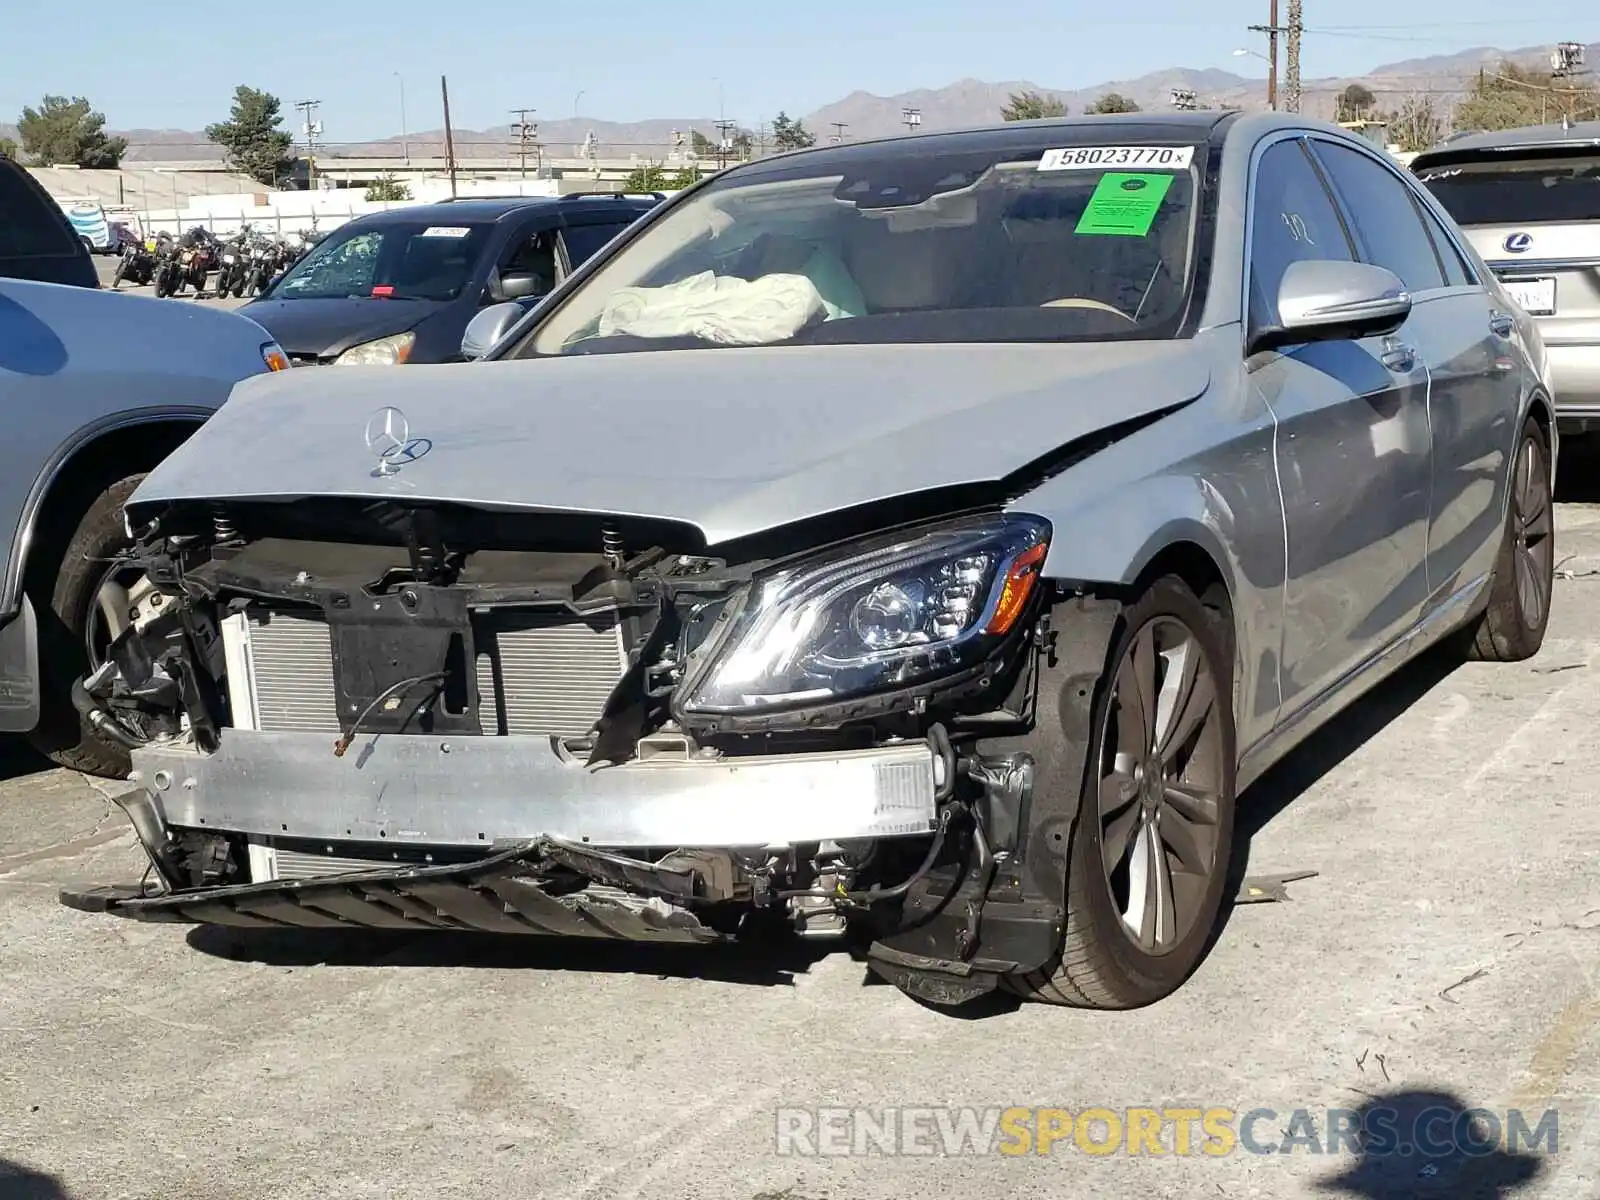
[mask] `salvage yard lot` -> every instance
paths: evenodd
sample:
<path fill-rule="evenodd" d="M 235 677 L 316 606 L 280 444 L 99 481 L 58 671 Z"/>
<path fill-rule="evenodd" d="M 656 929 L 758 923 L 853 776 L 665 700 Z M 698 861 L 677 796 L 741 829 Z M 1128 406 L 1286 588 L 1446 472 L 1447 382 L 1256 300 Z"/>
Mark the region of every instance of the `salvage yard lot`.
<path fill-rule="evenodd" d="M 141 925 L 66 911 L 54 899 L 63 880 L 131 878 L 142 864 L 109 791 L 6 747 L 0 797 L 0 1196 L 97 1198 L 648 1197 L 809 1200 L 923 1196 L 1315 1196 L 1330 1179 L 1349 1180 L 1348 1196 L 1600 1196 L 1600 505 L 1567 502 L 1559 512 L 1556 608 L 1543 654 L 1517 667 L 1422 662 L 1364 701 L 1243 798 L 1251 873 L 1320 872 L 1288 887 L 1292 902 L 1237 907 L 1197 977 L 1168 1002 L 1117 1015 L 995 1005 L 980 1015 L 943 1015 L 879 985 L 844 951 L 813 943 L 757 954 L 464 938 L 228 932 Z M 819 1157 L 777 1153 L 778 1108 L 927 1106 L 1274 1109 L 1255 1137 L 1277 1143 L 1295 1110 L 1353 1109 L 1368 1102 L 1403 1109 L 1420 1103 L 1559 1114 L 1558 1152 L 1429 1163 L 1323 1154 L 1086 1155 L 1067 1137 L 1047 1156 Z"/>

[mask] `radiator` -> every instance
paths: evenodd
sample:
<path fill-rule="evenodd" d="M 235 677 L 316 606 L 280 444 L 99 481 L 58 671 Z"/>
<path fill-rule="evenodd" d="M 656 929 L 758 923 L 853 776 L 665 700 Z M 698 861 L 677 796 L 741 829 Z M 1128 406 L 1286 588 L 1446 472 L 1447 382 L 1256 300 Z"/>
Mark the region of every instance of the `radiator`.
<path fill-rule="evenodd" d="M 497 734 L 583 736 L 593 726 L 627 664 L 622 629 L 615 615 L 580 619 L 568 614 L 506 613 L 475 618 L 476 669 L 482 733 Z M 222 623 L 229 689 L 236 725 L 266 732 L 339 732 L 329 630 L 319 615 L 255 611 L 231 616 Z"/>

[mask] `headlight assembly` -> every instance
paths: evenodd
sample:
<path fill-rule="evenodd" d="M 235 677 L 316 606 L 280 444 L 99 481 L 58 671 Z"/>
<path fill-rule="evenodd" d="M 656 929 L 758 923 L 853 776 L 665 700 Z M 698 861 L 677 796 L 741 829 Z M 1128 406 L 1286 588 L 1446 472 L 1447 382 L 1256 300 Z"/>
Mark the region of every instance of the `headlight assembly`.
<path fill-rule="evenodd" d="M 335 359 L 333 365 L 399 365 L 408 362 L 415 339 L 415 333 L 407 332 L 359 344 L 346 350 Z"/>
<path fill-rule="evenodd" d="M 736 715 L 794 706 L 811 706 L 921 683 L 977 665 L 1009 634 L 1026 608 L 1048 548 L 1049 525 L 1035 518 L 994 516 L 934 528 L 801 562 L 756 579 L 727 629 L 685 682 L 685 714 Z"/>

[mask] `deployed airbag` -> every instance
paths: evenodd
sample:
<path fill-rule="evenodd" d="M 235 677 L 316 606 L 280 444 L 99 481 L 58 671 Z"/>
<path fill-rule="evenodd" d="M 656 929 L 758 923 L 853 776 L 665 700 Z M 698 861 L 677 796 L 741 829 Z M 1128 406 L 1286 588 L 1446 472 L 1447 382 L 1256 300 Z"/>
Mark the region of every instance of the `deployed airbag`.
<path fill-rule="evenodd" d="M 755 281 L 717 275 L 708 271 L 667 286 L 621 288 L 606 301 L 597 332 L 601 337 L 623 335 L 645 338 L 692 337 L 727 345 L 758 345 L 786 340 L 827 315 L 825 303 L 817 287 L 809 278 L 798 274 L 769 274 Z"/>

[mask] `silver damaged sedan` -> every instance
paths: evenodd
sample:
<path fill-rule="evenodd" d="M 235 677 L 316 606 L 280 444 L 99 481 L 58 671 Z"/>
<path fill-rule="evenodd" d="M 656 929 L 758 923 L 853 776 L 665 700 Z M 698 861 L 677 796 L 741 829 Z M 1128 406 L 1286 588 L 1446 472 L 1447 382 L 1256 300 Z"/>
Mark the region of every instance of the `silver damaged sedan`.
<path fill-rule="evenodd" d="M 1053 1003 L 1123 1009 L 1163 998 L 1198 966 L 1223 904 L 1240 791 L 1362 693 L 1430 645 L 1503 662 L 1535 654 L 1550 616 L 1555 429 L 1540 337 L 1430 195 L 1395 164 L 1337 128 L 1278 116 L 1203 113 L 1053 121 L 837 146 L 757 161 L 713 176 L 641 219 L 524 319 L 487 307 L 469 332 L 473 365 L 287 373 L 242 383 L 227 406 L 146 479 L 126 507 L 137 569 L 165 594 L 83 688 L 131 752 L 136 786 L 123 801 L 153 865 L 145 886 L 88 886 L 62 895 L 70 906 L 129 918 L 255 926 L 365 926 L 697 943 L 800 934 L 859 936 L 875 970 L 924 1000 L 955 1005 L 1000 987 Z"/>

